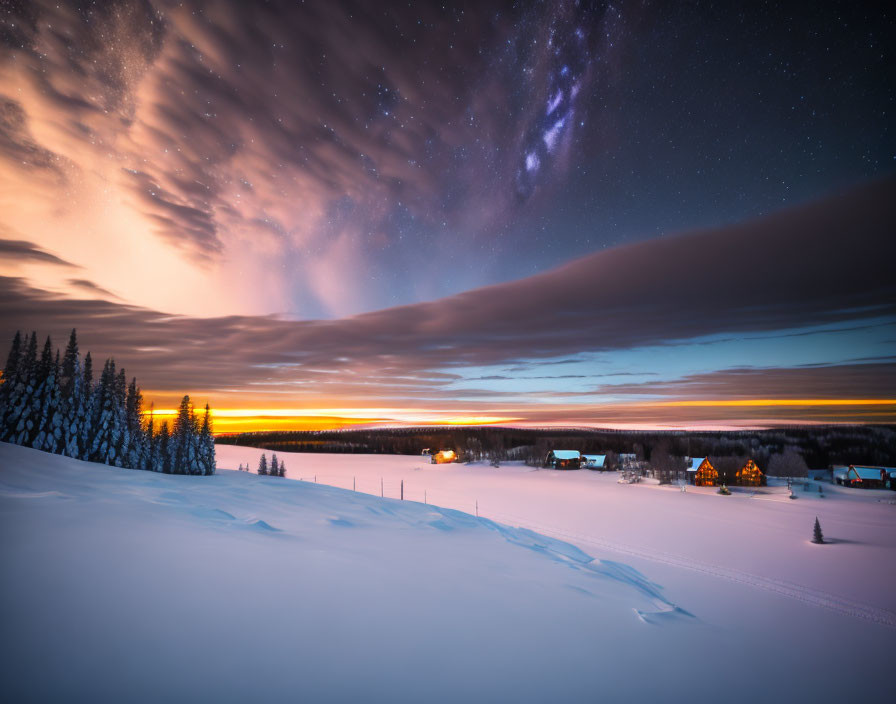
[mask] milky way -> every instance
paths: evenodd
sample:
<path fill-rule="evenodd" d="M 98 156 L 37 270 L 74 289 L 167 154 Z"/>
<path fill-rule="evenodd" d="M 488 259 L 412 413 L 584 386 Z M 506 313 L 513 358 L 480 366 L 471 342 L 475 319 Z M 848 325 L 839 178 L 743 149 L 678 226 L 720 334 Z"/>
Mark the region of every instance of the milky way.
<path fill-rule="evenodd" d="M 554 323 L 573 339 L 595 321 L 635 310 L 650 334 L 625 336 L 629 345 L 680 343 L 688 316 L 651 317 L 638 297 L 648 294 L 685 306 L 683 293 L 671 282 L 660 293 L 637 279 L 639 271 L 653 271 L 664 241 L 681 232 L 710 228 L 729 239 L 729 226 L 886 177 L 894 172 L 892 49 L 896 42 L 892 18 L 856 3 L 706 4 L 591 1 L 443 3 L 173 1 L 63 2 L 39 1 L 0 4 L 0 276 L 8 293 L 7 327 L 29 325 L 33 302 L 94 301 L 196 320 L 237 316 L 264 330 L 270 321 L 329 321 L 344 336 L 343 320 L 391 309 L 435 318 L 417 321 L 401 352 L 415 357 L 406 363 L 366 359 L 361 366 L 438 374 L 469 361 L 469 378 L 498 376 L 491 364 L 569 354 L 544 341 Z M 528 311 L 482 323 L 484 331 L 510 325 L 523 350 L 480 339 L 456 359 L 421 360 L 435 343 L 430 329 L 448 308 L 456 328 L 482 308 L 489 295 L 465 293 L 534 276 L 538 293 L 526 300 L 541 313 L 538 336 L 518 337 Z M 641 244 L 642 266 L 632 267 L 615 309 L 598 296 L 553 298 L 555 266 Z M 794 327 L 800 297 L 781 295 L 793 305 L 786 315 L 764 298 L 761 329 Z M 744 358 L 706 357 L 703 371 L 734 369 Z M 614 358 L 605 362 L 621 373 L 655 373 Z M 703 261 L 724 288 L 727 262 Z M 679 278 L 695 276 L 693 260 L 676 262 Z M 779 289 L 755 270 L 756 292 Z M 585 356 L 600 347 L 597 336 L 580 340 Z M 701 370 L 669 367 L 665 377 L 693 375 Z M 845 362 L 841 348 L 828 361 Z"/>

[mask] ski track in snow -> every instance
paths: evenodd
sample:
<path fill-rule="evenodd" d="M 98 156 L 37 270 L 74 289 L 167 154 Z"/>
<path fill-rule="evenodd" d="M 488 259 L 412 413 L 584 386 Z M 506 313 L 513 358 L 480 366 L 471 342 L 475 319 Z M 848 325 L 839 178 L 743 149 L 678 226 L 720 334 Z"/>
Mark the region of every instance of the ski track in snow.
<path fill-rule="evenodd" d="M 811 605 L 828 609 L 850 617 L 857 618 L 896 628 L 896 613 L 808 587 L 724 567 L 704 563 L 665 552 L 661 553 L 646 549 L 603 540 L 594 537 L 527 522 L 527 527 L 540 533 L 579 544 L 583 544 L 629 556 L 701 573 L 782 595 Z M 643 621 L 646 614 L 638 613 Z"/>

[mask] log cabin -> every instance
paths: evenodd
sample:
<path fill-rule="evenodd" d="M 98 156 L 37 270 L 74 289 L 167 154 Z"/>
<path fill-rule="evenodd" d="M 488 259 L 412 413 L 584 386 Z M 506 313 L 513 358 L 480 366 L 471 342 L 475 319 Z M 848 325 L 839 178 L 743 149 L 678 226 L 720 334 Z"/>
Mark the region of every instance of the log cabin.
<path fill-rule="evenodd" d="M 718 479 L 718 473 L 707 457 L 702 458 L 691 458 L 691 463 L 687 470 L 691 482 L 697 486 L 716 486 Z"/>
<path fill-rule="evenodd" d="M 544 467 L 552 467 L 555 469 L 579 469 L 581 466 L 581 456 L 579 451 L 567 450 L 553 450 L 548 453 L 544 463 Z"/>
<path fill-rule="evenodd" d="M 736 474 L 736 481 L 738 485 L 745 486 L 760 486 L 765 484 L 765 476 L 751 458 L 746 463 Z"/>

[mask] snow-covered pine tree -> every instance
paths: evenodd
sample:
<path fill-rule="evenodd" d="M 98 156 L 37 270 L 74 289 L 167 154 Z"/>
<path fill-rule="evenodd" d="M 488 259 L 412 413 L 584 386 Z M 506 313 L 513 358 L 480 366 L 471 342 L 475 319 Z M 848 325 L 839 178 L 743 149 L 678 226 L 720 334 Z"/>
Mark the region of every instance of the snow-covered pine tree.
<path fill-rule="evenodd" d="M 266 455 L 263 453 L 260 460 L 257 473 L 260 475 L 268 475 L 268 465 Z"/>
<path fill-rule="evenodd" d="M 281 460 L 279 467 L 279 476 L 281 477 L 285 477 L 286 473 L 285 462 Z"/>
<path fill-rule="evenodd" d="M 145 457 L 145 464 L 147 470 L 156 472 L 161 471 L 158 465 L 158 439 L 155 431 L 154 412 L 154 403 L 151 402 L 148 420 L 144 431 L 146 456 Z"/>
<path fill-rule="evenodd" d="M 190 474 L 203 474 L 200 464 L 201 458 L 199 432 L 200 430 L 198 418 L 196 417 L 193 403 L 189 402 L 189 411 L 190 431 L 186 446 L 186 464 L 185 473 Z"/>
<path fill-rule="evenodd" d="M 812 542 L 816 544 L 822 544 L 825 542 L 820 523 L 817 517 L 816 517 L 813 530 L 813 537 Z"/>
<path fill-rule="evenodd" d="M 128 388 L 125 409 L 125 419 L 129 441 L 126 466 L 135 469 L 149 469 L 147 459 L 147 444 L 142 419 L 142 409 L 143 397 L 134 377 Z"/>
<path fill-rule="evenodd" d="M 173 445 L 169 431 L 168 423 L 163 420 L 158 433 L 156 466 L 160 469 L 156 470 L 165 473 L 173 473 L 172 466 Z"/>
<path fill-rule="evenodd" d="M 270 464 L 269 473 L 272 476 L 279 476 L 279 466 L 276 454 L 274 453 L 272 456 Z"/>
<path fill-rule="evenodd" d="M 8 414 L 6 420 L 7 435 L 4 439 L 9 442 L 19 444 L 19 438 L 24 436 L 28 413 L 31 407 L 30 398 L 34 391 L 37 367 L 37 346 L 36 333 L 32 332 L 19 363 L 17 372 L 14 377 L 14 385 L 8 407 Z"/>
<path fill-rule="evenodd" d="M 62 454 L 77 459 L 83 459 L 85 455 L 84 441 L 85 427 L 87 420 L 87 397 L 85 392 L 83 376 L 80 359 L 76 352 L 70 371 L 69 381 L 66 381 L 66 360 L 63 360 L 62 382 L 61 386 L 63 418 L 62 437 Z"/>
<path fill-rule="evenodd" d="M 15 441 L 16 445 L 23 445 L 27 447 L 34 447 L 34 442 L 40 432 L 40 428 L 42 412 L 43 391 L 50 374 L 50 369 L 53 365 L 53 344 L 48 336 L 39 360 L 30 365 L 31 369 L 21 402 L 21 413 L 17 424 Z"/>
<path fill-rule="evenodd" d="M 114 376 L 113 393 L 113 408 L 111 432 L 111 440 L 114 453 L 110 464 L 120 467 L 127 467 L 130 444 L 130 434 L 128 429 L 126 408 L 127 402 L 127 384 L 125 371 L 122 367 Z"/>
<path fill-rule="evenodd" d="M 40 417 L 37 434 L 32 444 L 35 449 L 56 454 L 62 451 L 62 431 L 64 411 L 63 411 L 58 379 L 61 368 L 58 350 L 49 368 L 47 376 L 42 382 L 37 397 L 39 405 Z M 50 343 L 49 337 L 46 342 Z"/>
<path fill-rule="evenodd" d="M 116 410 L 115 405 L 115 360 L 109 359 L 104 364 L 97 387 L 94 392 L 95 419 L 93 429 L 93 438 L 90 449 L 89 457 L 90 461 L 108 464 L 114 464 L 116 456 L 114 430 Z"/>
<path fill-rule="evenodd" d="M 82 372 L 82 391 L 84 399 L 84 419 L 82 424 L 79 442 L 81 459 L 85 460 L 89 459 L 96 432 L 96 425 L 99 411 L 97 402 L 98 398 L 98 392 L 93 380 L 93 368 L 91 354 L 89 350 L 85 357 Z"/>
<path fill-rule="evenodd" d="M 171 447 L 171 472 L 177 474 L 187 474 L 191 473 L 189 465 L 193 435 L 193 426 L 192 409 L 189 396 L 185 394 L 180 403 L 178 413 L 175 419 L 170 441 Z"/>
<path fill-rule="evenodd" d="M 82 443 L 81 439 L 86 408 L 85 402 L 82 369 L 78 347 L 76 330 L 72 329 L 69 340 L 63 358 L 58 381 L 61 399 L 60 406 L 62 413 L 62 437 L 60 443 L 60 452 L 64 455 L 78 459 L 82 457 Z"/>
<path fill-rule="evenodd" d="M 215 448 L 211 422 L 210 407 L 206 403 L 205 411 L 199 435 L 199 440 L 202 472 L 205 476 L 214 474 L 216 466 L 215 457 Z"/>
<path fill-rule="evenodd" d="M 76 329 L 72 329 L 69 340 L 63 358 L 59 379 L 59 383 L 63 398 L 67 400 L 73 395 L 75 383 L 80 370 L 80 358 L 78 348 Z"/>
<path fill-rule="evenodd" d="M 11 414 L 14 403 L 14 390 L 19 369 L 22 358 L 22 339 L 21 334 L 18 330 L 14 337 L 0 380 L 0 441 L 4 441 L 11 435 L 12 429 L 8 427 L 7 421 Z"/>

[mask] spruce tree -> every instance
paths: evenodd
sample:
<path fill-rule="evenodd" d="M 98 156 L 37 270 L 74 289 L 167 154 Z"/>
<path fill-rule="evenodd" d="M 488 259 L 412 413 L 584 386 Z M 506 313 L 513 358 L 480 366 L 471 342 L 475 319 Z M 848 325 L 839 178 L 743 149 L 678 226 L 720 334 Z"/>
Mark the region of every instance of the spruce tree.
<path fill-rule="evenodd" d="M 127 425 L 127 383 L 125 371 L 122 367 L 114 377 L 111 434 L 113 453 L 112 464 L 119 467 L 128 467 L 128 455 L 130 447 L 130 435 Z"/>
<path fill-rule="evenodd" d="M 0 441 L 5 440 L 11 433 L 7 425 L 7 421 L 11 414 L 12 407 L 14 403 L 14 391 L 22 357 L 22 341 L 21 334 L 18 330 L 14 337 L 0 380 Z"/>
<path fill-rule="evenodd" d="M 274 453 L 271 460 L 269 472 L 271 476 L 279 476 L 279 467 L 277 458 L 275 453 Z"/>
<path fill-rule="evenodd" d="M 158 471 L 156 459 L 157 457 L 157 439 L 155 435 L 154 410 L 154 404 L 151 401 L 148 420 L 144 431 L 145 439 L 145 456 L 144 461 L 146 469 L 150 471 Z"/>
<path fill-rule="evenodd" d="M 57 453 L 62 451 L 63 410 L 58 378 L 61 368 L 58 350 L 54 359 L 51 363 L 46 376 L 43 380 L 36 396 L 37 410 L 39 414 L 39 421 L 37 427 L 37 432 L 31 446 L 39 450 L 52 453 Z"/>
<path fill-rule="evenodd" d="M 64 400 L 68 401 L 74 393 L 77 378 L 80 374 L 80 360 L 77 339 L 76 330 L 72 329 L 69 341 L 64 354 L 59 381 L 60 389 Z"/>
<path fill-rule="evenodd" d="M 127 459 L 126 466 L 135 469 L 148 469 L 146 439 L 142 425 L 142 407 L 143 399 L 141 391 L 137 385 L 135 377 L 131 382 L 127 389 L 125 408 L 125 421 L 128 437 Z"/>
<path fill-rule="evenodd" d="M 77 353 L 72 361 L 71 374 L 68 391 L 62 385 L 61 392 L 61 401 L 63 417 L 62 440 L 62 454 L 77 459 L 83 459 L 85 455 L 85 444 L 84 439 L 87 410 L 87 397 L 85 392 L 81 364 Z M 62 382 L 65 383 L 65 374 L 66 360 L 63 360 Z"/>
<path fill-rule="evenodd" d="M 286 475 L 285 462 L 281 460 L 279 467 L 279 476 L 281 477 L 285 477 Z"/>
<path fill-rule="evenodd" d="M 93 430 L 93 437 L 88 458 L 92 461 L 107 464 L 116 464 L 116 425 L 117 421 L 116 394 L 115 388 L 116 380 L 115 361 L 110 359 L 105 362 L 98 385 L 94 392 L 95 419 Z"/>
<path fill-rule="evenodd" d="M 195 472 L 190 463 L 193 458 L 194 430 L 194 416 L 189 396 L 185 395 L 182 399 L 175 420 L 170 442 L 171 442 L 172 472 L 178 474 L 191 474 Z"/>
<path fill-rule="evenodd" d="M 216 468 L 214 439 L 211 422 L 210 406 L 206 403 L 205 412 L 199 434 L 199 440 L 202 474 L 206 475 L 210 475 L 214 474 Z"/>
<path fill-rule="evenodd" d="M 93 381 L 93 373 L 92 358 L 89 350 L 84 360 L 82 373 L 83 417 L 79 439 L 80 451 L 80 458 L 88 461 L 95 436 L 96 421 L 98 415 L 96 390 Z"/>
<path fill-rule="evenodd" d="M 816 516 L 813 532 L 813 537 L 812 542 L 816 544 L 822 544 L 825 542 L 820 523 Z"/>
<path fill-rule="evenodd" d="M 157 451 L 157 463 L 158 471 L 169 474 L 172 473 L 172 444 L 167 421 L 162 423 L 158 434 Z"/>
<path fill-rule="evenodd" d="M 15 382 L 9 403 L 6 421 L 7 435 L 3 439 L 9 442 L 20 444 L 19 440 L 25 430 L 28 419 L 28 412 L 31 408 L 30 399 L 31 395 L 34 391 L 35 376 L 37 372 L 37 333 L 32 332 L 19 363 L 18 370 L 13 378 Z"/>
<path fill-rule="evenodd" d="M 268 467 L 266 455 L 263 453 L 260 460 L 258 468 L 258 475 L 268 475 Z"/>
<path fill-rule="evenodd" d="M 37 397 L 44 373 L 49 373 L 51 356 L 47 351 L 46 344 L 39 362 L 37 358 L 37 333 L 32 332 L 26 351 L 21 377 L 17 387 L 18 392 L 14 409 L 16 423 L 13 438 L 15 444 L 29 447 L 37 432 L 37 425 L 39 421 L 39 407 L 40 403 Z"/>

